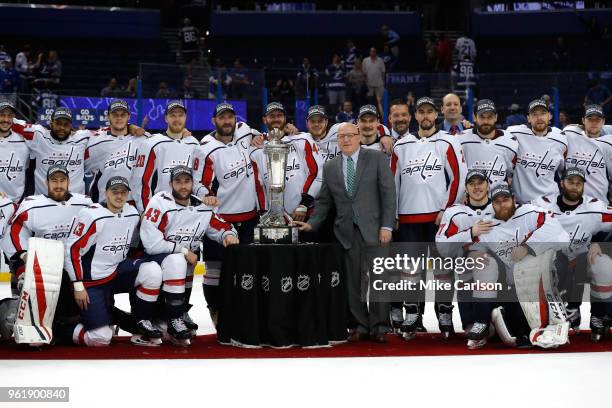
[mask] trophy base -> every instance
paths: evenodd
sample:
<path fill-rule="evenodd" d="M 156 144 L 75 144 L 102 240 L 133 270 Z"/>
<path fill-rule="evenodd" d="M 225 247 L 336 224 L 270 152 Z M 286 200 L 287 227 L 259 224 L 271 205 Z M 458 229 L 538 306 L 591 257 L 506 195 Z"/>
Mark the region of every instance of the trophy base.
<path fill-rule="evenodd" d="M 298 228 L 294 226 L 256 226 L 254 232 L 254 242 L 257 244 L 298 244 Z"/>

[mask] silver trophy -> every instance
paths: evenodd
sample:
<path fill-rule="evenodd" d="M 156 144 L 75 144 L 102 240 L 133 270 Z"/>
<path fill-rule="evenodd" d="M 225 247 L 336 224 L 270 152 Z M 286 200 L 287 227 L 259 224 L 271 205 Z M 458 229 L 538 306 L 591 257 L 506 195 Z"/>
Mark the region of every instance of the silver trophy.
<path fill-rule="evenodd" d="M 280 129 L 274 128 L 268 134 L 268 141 L 264 147 L 264 153 L 266 158 L 266 162 L 268 186 L 268 211 L 261 217 L 260 222 L 256 227 L 254 233 L 254 239 L 255 243 L 266 244 L 289 244 L 298 242 L 298 228 L 291 225 L 293 220 L 289 214 L 284 210 L 284 195 L 286 175 L 286 166 L 288 153 L 290 148 L 289 144 L 281 141 L 284 135 Z"/>

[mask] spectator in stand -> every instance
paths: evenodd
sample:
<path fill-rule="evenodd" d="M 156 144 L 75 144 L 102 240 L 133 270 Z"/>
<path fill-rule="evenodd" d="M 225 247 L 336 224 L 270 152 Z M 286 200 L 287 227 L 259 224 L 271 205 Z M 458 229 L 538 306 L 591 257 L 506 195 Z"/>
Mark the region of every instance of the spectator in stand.
<path fill-rule="evenodd" d="M 505 123 L 505 127 L 520 125 L 524 124 L 527 125 L 528 121 L 525 115 L 519 113 L 520 108 L 518 104 L 513 104 L 509 107 L 510 115 L 506 119 Z"/>
<path fill-rule="evenodd" d="M 311 96 L 318 85 L 318 81 L 319 75 L 318 71 L 311 64 L 309 58 L 305 57 L 304 56 L 302 64 L 298 72 L 297 77 L 298 92 L 303 96 L 310 92 Z"/>
<path fill-rule="evenodd" d="M 117 79 L 114 77 L 112 78 L 111 78 L 107 86 L 101 90 L 101 94 L 99 94 L 103 97 L 114 98 L 122 97 L 123 93 L 122 89 L 119 87 Z"/>
<path fill-rule="evenodd" d="M 159 87 L 156 93 L 155 98 L 166 99 L 170 99 L 175 97 L 174 94 L 165 81 L 161 81 L 163 82 L 160 82 Z"/>
<path fill-rule="evenodd" d="M 46 57 L 44 53 L 39 54 L 37 62 L 34 67 L 37 72 L 36 78 L 34 81 L 34 86 L 39 87 L 50 88 L 59 85 L 62 73 L 62 64 L 56 51 L 51 50 Z"/>
<path fill-rule="evenodd" d="M 399 48 L 400 38 L 399 34 L 395 31 L 391 29 L 386 25 L 381 26 L 381 31 L 383 35 L 385 40 L 384 45 L 388 45 L 390 51 L 393 56 L 397 59 L 399 58 Z"/>
<path fill-rule="evenodd" d="M 9 60 L 4 62 L 4 67 L 0 71 L 0 93 L 6 93 L 11 94 L 17 92 L 19 84 L 20 78 L 19 74 L 16 69 L 12 67 L 12 62 Z"/>
<path fill-rule="evenodd" d="M 476 59 L 477 53 L 476 46 L 474 40 L 470 38 L 465 34 L 460 37 L 456 40 L 454 51 L 458 62 L 459 61 L 468 61 L 474 64 L 476 63 Z"/>
<path fill-rule="evenodd" d="M 191 20 L 188 18 L 183 19 L 183 27 L 179 30 L 178 35 L 180 42 L 180 52 L 182 55 L 184 63 L 188 65 L 188 72 L 190 76 L 192 73 L 192 65 L 199 60 L 200 51 L 199 44 L 199 38 L 200 34 L 198 29 L 191 24 Z"/>
<path fill-rule="evenodd" d="M 326 84 L 330 115 L 334 115 L 337 111 L 339 106 L 346 100 L 346 74 L 339 55 L 334 53 L 331 64 L 327 66 L 325 71 L 327 83 Z"/>
<path fill-rule="evenodd" d="M 369 52 L 369 57 L 363 60 L 363 70 L 366 75 L 366 82 L 368 89 L 368 96 L 372 97 L 375 99 L 379 112 L 383 112 L 382 102 L 385 86 L 385 76 L 386 70 L 385 65 L 381 58 L 378 57 L 376 48 L 372 47 Z"/>
<path fill-rule="evenodd" d="M 249 81 L 248 71 L 241 63 L 240 58 L 235 58 L 232 70 L 230 72 L 230 76 L 232 80 L 231 85 L 231 97 L 238 99 L 245 99 L 250 85 L 250 79 Z"/>
<path fill-rule="evenodd" d="M 220 59 L 216 59 L 214 68 L 212 68 L 209 78 L 209 93 L 208 95 L 209 99 L 226 99 L 230 88 L 232 83 L 232 79 L 228 72 L 226 65 L 222 63 Z M 219 96 L 219 92 L 221 93 Z"/>
<path fill-rule="evenodd" d="M 128 82 L 127 86 L 123 92 L 123 97 L 128 98 L 136 98 L 137 96 L 137 82 L 136 78 L 131 78 Z"/>
<path fill-rule="evenodd" d="M 452 63 L 452 51 L 450 41 L 446 38 L 444 34 L 440 34 L 438 41 L 436 45 L 436 51 L 437 65 L 436 69 L 438 72 L 449 73 Z"/>
<path fill-rule="evenodd" d="M 199 99 L 200 95 L 196 88 L 193 87 L 193 82 L 191 77 L 188 77 L 184 79 L 183 87 L 180 89 L 178 97 L 182 99 Z"/>
<path fill-rule="evenodd" d="M 384 45 L 382 53 L 380 54 L 380 58 L 382 59 L 384 63 L 386 68 L 386 72 L 392 72 L 394 67 L 395 66 L 397 62 L 397 58 L 390 52 L 389 47 L 388 45 Z"/>
<path fill-rule="evenodd" d="M 559 128 L 562 129 L 571 124 L 571 121 L 567 112 L 568 111 L 562 110 L 559 113 Z"/>
<path fill-rule="evenodd" d="M 32 78 L 31 73 L 33 65 L 30 60 L 30 46 L 26 44 L 22 49 L 16 56 L 15 61 L 15 68 L 19 74 L 20 78 L 20 82 L 19 91 L 25 93 L 29 92 L 29 82 Z"/>
<path fill-rule="evenodd" d="M 346 48 L 342 57 L 343 59 L 343 64 L 347 72 L 352 70 L 355 64 L 355 60 L 360 58 L 359 53 L 357 49 L 352 40 L 348 40 L 346 44 Z"/>
<path fill-rule="evenodd" d="M 598 104 L 603 107 L 605 113 L 607 114 L 610 109 L 610 103 L 612 100 L 612 93 L 609 88 L 598 80 L 593 80 L 590 84 L 590 88 L 587 93 L 584 101 L 585 105 L 590 104 Z"/>
<path fill-rule="evenodd" d="M 440 121 L 439 125 L 440 129 L 445 131 L 453 135 L 455 135 L 466 129 L 471 128 L 471 124 L 466 120 L 462 114 L 462 105 L 461 100 L 457 94 L 453 93 L 449 93 L 443 97 L 441 112 L 443 116 Z"/>
<path fill-rule="evenodd" d="M 570 60 L 569 50 L 566 45 L 563 37 L 558 37 L 555 45 L 552 52 L 553 66 L 556 71 L 560 71 L 564 70 L 568 67 Z"/>
<path fill-rule="evenodd" d="M 437 66 L 437 61 L 435 41 L 429 35 L 425 41 L 425 45 L 424 47 L 425 49 L 426 63 L 428 67 L 431 71 L 435 70 Z"/>
<path fill-rule="evenodd" d="M 366 75 L 362 67 L 362 60 L 356 59 L 352 70 L 347 73 L 347 99 L 353 101 L 355 107 L 359 107 L 365 104 L 367 90 L 366 81 Z"/>
<path fill-rule="evenodd" d="M 9 54 L 5 51 L 5 49 L 4 45 L 0 44 L 0 69 L 3 69 L 6 62 L 10 62 L 13 60 L 12 59 Z"/>
<path fill-rule="evenodd" d="M 296 95 L 295 85 L 293 81 L 283 76 L 276 83 L 271 92 L 272 100 L 280 102 L 291 114 L 292 109 L 295 105 L 295 93 Z"/>
<path fill-rule="evenodd" d="M 353 124 L 356 119 L 356 115 L 353 111 L 353 105 L 351 101 L 347 100 L 343 102 L 342 110 L 337 114 L 335 119 L 337 123 L 349 122 Z"/>

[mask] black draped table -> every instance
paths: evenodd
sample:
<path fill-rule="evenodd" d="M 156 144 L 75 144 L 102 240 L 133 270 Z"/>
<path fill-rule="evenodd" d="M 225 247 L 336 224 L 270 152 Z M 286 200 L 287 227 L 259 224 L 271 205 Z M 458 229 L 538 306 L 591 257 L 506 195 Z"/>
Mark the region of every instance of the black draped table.
<path fill-rule="evenodd" d="M 261 346 L 282 347 L 296 346 L 309 347 L 326 346 L 346 340 L 346 296 L 341 248 L 335 244 L 257 245 L 253 244 L 227 247 L 224 255 L 220 280 L 221 302 L 218 319 L 217 335 L 220 343 L 246 347 L 257 347 Z"/>

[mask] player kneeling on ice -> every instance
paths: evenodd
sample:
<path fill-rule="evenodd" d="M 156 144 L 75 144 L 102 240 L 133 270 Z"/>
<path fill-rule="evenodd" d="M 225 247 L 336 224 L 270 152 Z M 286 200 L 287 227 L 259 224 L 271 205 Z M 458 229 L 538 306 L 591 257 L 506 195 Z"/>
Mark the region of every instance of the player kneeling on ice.
<path fill-rule="evenodd" d="M 555 252 L 567 246 L 570 238 L 559 222 L 553 216 L 542 209 L 529 204 L 517 206 L 513 193 L 506 184 L 501 184 L 492 189 L 491 196 L 494 213 L 491 231 L 473 238 L 470 250 L 475 251 L 472 256 L 485 257 L 486 253 L 490 265 L 494 258 L 498 264 L 505 267 L 506 280 L 511 289 L 510 294 L 511 298 L 503 305 L 504 315 L 499 308 L 493 310 L 492 318 L 497 334 L 507 344 L 529 347 L 533 345 L 545 348 L 553 348 L 567 343 L 569 324 L 564 306 L 554 284 L 553 271 Z"/>
<path fill-rule="evenodd" d="M 570 236 L 570 243 L 558 254 L 559 289 L 567 303 L 568 318 L 573 329 L 580 330 L 580 307 L 586 281 L 590 276 L 590 297 L 591 311 L 590 326 L 593 340 L 598 341 L 607 333 L 612 325 L 612 260 L 609 255 L 603 253 L 600 245 L 592 241 L 596 233 L 612 231 L 612 208 L 596 198 L 584 195 L 586 175 L 582 169 L 575 167 L 566 169 L 561 185 L 562 195 L 542 197 L 532 203 L 546 209 L 553 214 Z"/>
<path fill-rule="evenodd" d="M 436 237 L 437 249 L 442 256 L 456 258 L 464 256 L 464 245 L 471 243 L 473 239 L 490 231 L 492 227 L 493 210 L 489 193 L 489 184 L 486 171 L 477 169 L 469 169 L 466 178 L 466 204 L 454 204 L 445 211 Z M 468 348 L 473 349 L 481 348 L 485 345 L 490 332 L 489 328 L 492 308 L 497 298 L 497 291 L 491 290 L 476 290 L 470 291 L 462 290 L 457 292 L 457 298 L 462 325 L 468 340 Z M 468 283 L 472 281 L 476 282 L 496 284 L 499 276 L 497 262 L 489 262 L 484 268 L 477 267 L 460 274 L 456 274 L 456 279 Z"/>
<path fill-rule="evenodd" d="M 151 268 L 130 259 L 126 259 L 134 233 L 139 223 L 139 215 L 135 208 L 126 203 L 130 189 L 127 179 L 119 176 L 109 178 L 106 184 L 106 202 L 102 204 L 93 204 L 79 213 L 66 246 L 65 268 L 73 282 L 75 300 L 80 310 L 81 322 L 75 325 L 66 325 L 57 331 L 58 336 L 62 335 L 65 340 L 70 339 L 75 343 L 90 346 L 106 346 L 110 344 L 113 333 L 111 326 L 113 322 L 112 313 L 114 293 L 129 293 L 132 313 L 136 322 L 136 331 L 149 338 L 162 338 L 162 333 L 150 323 L 154 304 L 157 300 L 161 283 L 161 275 Z"/>
<path fill-rule="evenodd" d="M 171 192 L 162 191 L 153 196 L 144 212 L 141 228 L 141 239 L 147 255 L 146 259 L 154 261 L 148 264 L 157 269 L 162 277 L 162 283 L 160 300 L 163 304 L 163 318 L 167 324 L 167 331 L 171 341 L 179 345 L 189 345 L 198 327 L 189 317 L 187 313 L 192 286 L 194 265 L 198 262 L 200 246 L 205 235 L 212 240 L 221 243 L 225 246 L 238 244 L 238 234 L 231 224 L 219 218 L 210 206 L 206 205 L 199 199 L 191 194 L 193 186 L 192 170 L 188 166 L 180 165 L 171 169 L 170 182 Z"/>

